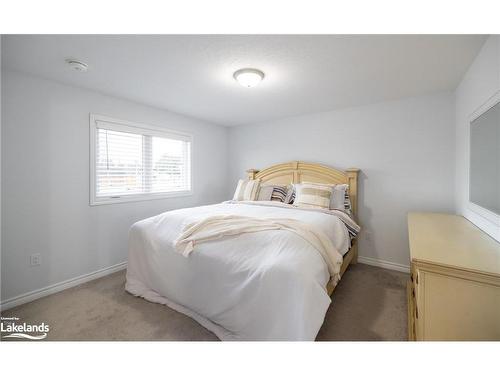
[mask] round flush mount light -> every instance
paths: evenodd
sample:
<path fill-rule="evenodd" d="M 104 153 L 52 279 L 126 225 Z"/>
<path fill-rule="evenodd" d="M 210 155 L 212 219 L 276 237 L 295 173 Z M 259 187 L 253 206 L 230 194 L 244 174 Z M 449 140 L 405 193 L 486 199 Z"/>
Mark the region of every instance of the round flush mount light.
<path fill-rule="evenodd" d="M 257 69 L 251 68 L 245 68 L 236 71 L 233 75 L 234 79 L 244 87 L 253 87 L 259 84 L 263 80 L 265 76 L 263 72 Z"/>
<path fill-rule="evenodd" d="M 85 63 L 81 61 L 73 59 L 66 59 L 66 63 L 74 70 L 81 72 L 86 72 L 88 69 L 88 64 Z"/>

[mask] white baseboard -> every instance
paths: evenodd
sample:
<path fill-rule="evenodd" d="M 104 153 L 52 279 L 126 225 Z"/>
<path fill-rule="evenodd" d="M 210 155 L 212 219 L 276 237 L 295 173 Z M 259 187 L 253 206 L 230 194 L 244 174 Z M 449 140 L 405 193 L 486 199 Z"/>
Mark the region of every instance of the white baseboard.
<path fill-rule="evenodd" d="M 127 265 L 127 262 L 124 262 L 111 266 L 83 275 L 45 287 L 31 292 L 25 293 L 15 297 L 13 297 L 1 302 L 0 307 L 0 311 L 4 311 L 13 307 L 50 295 L 61 291 L 81 284 L 107 275 L 125 269 Z"/>
<path fill-rule="evenodd" d="M 369 265 L 387 269 L 394 270 L 401 272 L 410 273 L 410 268 L 409 266 L 396 263 L 377 259 L 368 257 L 360 256 L 358 256 L 358 262 L 361 263 Z"/>

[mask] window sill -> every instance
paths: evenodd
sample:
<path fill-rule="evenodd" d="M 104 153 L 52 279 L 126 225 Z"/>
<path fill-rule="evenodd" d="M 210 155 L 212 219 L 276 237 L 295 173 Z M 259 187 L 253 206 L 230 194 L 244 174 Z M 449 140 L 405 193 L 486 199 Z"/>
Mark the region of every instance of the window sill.
<path fill-rule="evenodd" d="M 135 202 L 155 200 L 172 198 L 192 196 L 194 191 L 185 191 L 166 193 L 151 194 L 137 195 L 125 196 L 117 198 L 99 198 L 91 197 L 90 202 L 90 206 L 94 206 L 103 205 L 123 203 Z"/>

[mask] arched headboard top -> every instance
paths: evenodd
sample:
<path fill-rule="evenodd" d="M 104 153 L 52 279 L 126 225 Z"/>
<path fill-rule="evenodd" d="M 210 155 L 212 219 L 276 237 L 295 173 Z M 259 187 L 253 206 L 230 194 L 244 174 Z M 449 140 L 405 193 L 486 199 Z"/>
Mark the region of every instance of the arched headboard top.
<path fill-rule="evenodd" d="M 348 184 L 353 214 L 357 217 L 357 193 L 358 187 L 357 182 L 359 169 L 355 168 L 349 168 L 344 171 L 328 167 L 320 164 L 312 163 L 308 163 L 300 161 L 294 161 L 290 162 L 277 164 L 262 170 L 250 169 L 247 172 L 249 179 L 259 179 L 263 182 L 273 184 L 286 184 L 306 182 L 312 182 L 330 184 Z"/>

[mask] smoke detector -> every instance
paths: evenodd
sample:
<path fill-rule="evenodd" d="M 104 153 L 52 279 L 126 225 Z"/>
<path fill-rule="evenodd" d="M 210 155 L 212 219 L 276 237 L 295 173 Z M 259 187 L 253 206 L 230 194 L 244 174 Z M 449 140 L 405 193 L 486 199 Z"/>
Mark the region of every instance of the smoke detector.
<path fill-rule="evenodd" d="M 66 59 L 66 63 L 71 67 L 71 69 L 81 72 L 86 72 L 88 69 L 88 64 L 85 63 L 81 61 L 73 59 Z"/>

